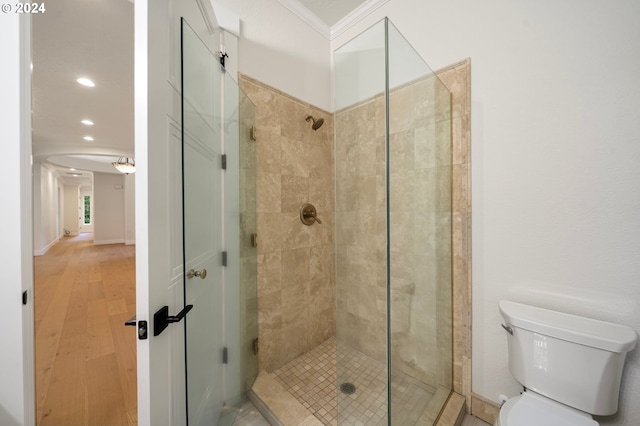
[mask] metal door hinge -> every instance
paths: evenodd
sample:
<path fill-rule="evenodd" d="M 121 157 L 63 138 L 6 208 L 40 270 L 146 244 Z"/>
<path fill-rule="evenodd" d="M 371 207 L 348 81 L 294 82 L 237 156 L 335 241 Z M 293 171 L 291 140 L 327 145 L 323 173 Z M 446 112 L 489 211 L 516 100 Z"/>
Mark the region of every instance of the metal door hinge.
<path fill-rule="evenodd" d="M 22 294 L 22 303 L 23 305 L 27 305 L 28 301 L 28 292 L 25 290 Z"/>
<path fill-rule="evenodd" d="M 226 170 L 227 166 L 227 158 L 226 154 L 222 154 L 224 155 L 221 155 L 221 168 L 224 170 Z"/>
<path fill-rule="evenodd" d="M 259 338 L 255 338 L 254 340 L 253 338 L 253 349 L 254 355 L 258 355 L 259 351 Z"/>
<path fill-rule="evenodd" d="M 225 52 L 220 51 L 219 53 L 218 51 L 220 63 L 222 67 L 223 72 L 226 71 L 225 62 L 226 62 L 226 58 L 228 58 L 228 54 Z"/>
<path fill-rule="evenodd" d="M 223 251 L 222 254 L 222 266 L 225 266 L 226 268 L 228 261 L 228 255 L 227 251 Z"/>
<path fill-rule="evenodd" d="M 223 349 L 223 364 L 227 364 L 228 362 L 228 349 L 229 348 L 225 347 Z"/>
<path fill-rule="evenodd" d="M 253 233 L 251 236 L 251 245 L 253 248 L 257 248 L 258 244 L 258 237 L 257 233 Z"/>
<path fill-rule="evenodd" d="M 255 126 L 251 126 L 250 131 L 250 139 L 253 141 L 257 141 L 257 131 Z"/>

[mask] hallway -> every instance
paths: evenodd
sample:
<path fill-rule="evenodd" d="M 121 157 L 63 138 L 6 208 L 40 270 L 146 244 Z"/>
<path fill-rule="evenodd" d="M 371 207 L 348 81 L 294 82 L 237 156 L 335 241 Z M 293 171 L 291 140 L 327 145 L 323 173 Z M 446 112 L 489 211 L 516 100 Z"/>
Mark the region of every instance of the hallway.
<path fill-rule="evenodd" d="M 137 425 L 136 350 L 135 327 L 125 327 L 124 322 L 135 314 L 135 246 L 119 244 L 93 246 L 93 234 L 85 233 L 75 237 L 64 237 L 44 255 L 34 258 L 34 270 L 36 354 L 36 417 L 38 425 Z"/>

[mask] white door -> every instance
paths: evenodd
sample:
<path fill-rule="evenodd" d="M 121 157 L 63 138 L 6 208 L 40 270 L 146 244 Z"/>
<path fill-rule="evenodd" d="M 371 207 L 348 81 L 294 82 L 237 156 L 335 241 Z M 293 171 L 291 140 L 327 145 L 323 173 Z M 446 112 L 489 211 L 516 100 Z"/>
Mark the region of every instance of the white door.
<path fill-rule="evenodd" d="M 180 31 L 181 17 L 188 20 L 195 34 L 215 52 L 212 30 L 216 25 L 210 2 L 203 0 L 138 0 L 134 3 L 135 17 L 135 109 L 136 195 L 136 253 L 137 315 L 139 332 L 141 321 L 147 321 L 147 338 L 138 340 L 138 424 L 142 426 L 151 425 L 184 425 L 186 420 L 185 348 L 184 321 L 171 324 L 160 334 L 154 337 L 154 314 L 166 306 L 169 315 L 176 316 L 185 306 L 183 287 L 182 182 L 181 173 L 181 102 Z"/>
<path fill-rule="evenodd" d="M 31 187 L 31 103 L 30 80 L 30 16 L 14 13 L 1 13 L 0 18 L 0 56 L 2 63 L 0 71 L 0 129 L 3 157 L 8 163 L 0 169 L 0 180 L 5 183 L 2 190 L 3 204 L 12 207 L 1 209 L 0 216 L 2 227 L 3 243 L 0 247 L 0 267 L 2 271 L 2 282 L 0 286 L 0 322 L 3 326 L 2 345 L 3 349 L 0 353 L 0 425 L 35 425 L 35 400 L 33 318 L 33 258 Z M 24 291 L 27 296 L 23 304 Z"/>
<path fill-rule="evenodd" d="M 223 362 L 224 354 L 223 329 L 224 325 L 223 310 L 223 263 L 223 212 L 222 189 L 223 176 L 222 161 L 222 113 L 221 71 L 218 58 L 192 28 L 189 20 L 182 19 L 182 59 L 183 175 L 184 256 L 186 278 L 184 285 L 185 303 L 193 307 L 186 321 L 186 374 L 188 425 L 193 426 L 218 424 L 223 404 Z"/>

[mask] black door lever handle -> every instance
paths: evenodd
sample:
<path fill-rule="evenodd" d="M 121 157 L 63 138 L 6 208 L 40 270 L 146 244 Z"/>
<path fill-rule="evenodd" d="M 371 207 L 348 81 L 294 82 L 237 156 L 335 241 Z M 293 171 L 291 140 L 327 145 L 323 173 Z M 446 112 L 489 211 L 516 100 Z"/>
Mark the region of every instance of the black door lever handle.
<path fill-rule="evenodd" d="M 186 305 L 178 314 L 174 316 L 170 316 L 169 314 L 168 306 L 164 306 L 154 314 L 154 336 L 158 336 L 167 328 L 169 324 L 181 321 L 186 315 L 193 307 L 193 305 Z"/>

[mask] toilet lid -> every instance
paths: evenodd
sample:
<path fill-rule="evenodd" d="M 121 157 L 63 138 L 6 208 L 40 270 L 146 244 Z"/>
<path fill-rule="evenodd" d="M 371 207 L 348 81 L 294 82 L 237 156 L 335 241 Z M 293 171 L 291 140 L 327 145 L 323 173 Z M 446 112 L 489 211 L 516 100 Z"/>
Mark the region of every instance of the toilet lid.
<path fill-rule="evenodd" d="M 549 399 L 528 391 L 517 397 L 509 399 L 504 405 L 500 411 L 498 425 L 503 426 L 596 426 L 600 425 L 587 414 L 563 405 Z"/>

